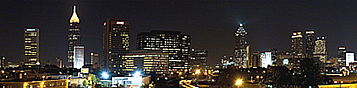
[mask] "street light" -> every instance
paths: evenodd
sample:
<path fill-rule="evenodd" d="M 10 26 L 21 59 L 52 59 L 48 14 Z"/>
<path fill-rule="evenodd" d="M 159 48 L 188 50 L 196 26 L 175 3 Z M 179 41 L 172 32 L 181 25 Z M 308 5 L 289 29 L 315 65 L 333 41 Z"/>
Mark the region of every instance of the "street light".
<path fill-rule="evenodd" d="M 237 87 L 241 86 L 243 82 L 242 79 L 237 79 L 236 83 L 234 84 L 238 86 Z"/>
<path fill-rule="evenodd" d="M 108 73 L 107 72 L 103 72 L 102 75 L 103 78 L 106 79 L 109 77 Z"/>

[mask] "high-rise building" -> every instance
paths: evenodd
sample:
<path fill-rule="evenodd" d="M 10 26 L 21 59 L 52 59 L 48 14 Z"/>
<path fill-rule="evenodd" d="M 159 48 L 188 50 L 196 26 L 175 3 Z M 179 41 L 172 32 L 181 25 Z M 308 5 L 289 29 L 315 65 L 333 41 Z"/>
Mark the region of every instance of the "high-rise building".
<path fill-rule="evenodd" d="M 58 57 L 56 57 L 56 66 L 60 68 L 62 68 L 62 64 L 63 64 L 62 60 Z"/>
<path fill-rule="evenodd" d="M 322 36 L 317 36 L 316 39 L 315 44 L 316 44 L 315 46 L 314 53 L 313 57 L 318 58 L 321 63 L 326 63 L 327 59 L 327 55 L 326 42 L 326 38 L 328 37 Z"/>
<path fill-rule="evenodd" d="M 206 62 L 208 54 L 207 50 L 203 49 L 191 49 L 191 61 L 190 59 L 191 66 L 196 65 L 208 65 L 206 64 L 207 60 Z"/>
<path fill-rule="evenodd" d="M 255 67 L 261 67 L 262 66 L 262 62 L 261 53 L 260 51 L 254 51 L 253 53 L 252 51 L 251 57 L 249 63 L 250 61 L 250 65 L 248 66 Z"/>
<path fill-rule="evenodd" d="M 345 66 L 346 64 L 346 47 L 344 46 L 339 46 L 338 49 L 338 62 L 340 66 Z"/>
<path fill-rule="evenodd" d="M 240 23 L 240 25 L 237 30 L 236 30 L 234 34 L 235 34 L 235 47 L 234 54 L 235 60 L 234 58 L 235 66 L 244 67 L 244 68 L 248 67 L 248 60 L 247 62 L 248 53 L 247 55 L 248 51 L 247 48 L 248 44 L 245 38 L 245 37 L 247 34 L 247 33 L 244 28 L 242 23 L 241 25 Z"/>
<path fill-rule="evenodd" d="M 99 61 L 98 63 L 99 59 L 98 55 L 99 57 L 98 53 L 95 53 L 91 52 L 90 55 L 90 60 L 92 65 L 96 63 L 99 64 Z"/>
<path fill-rule="evenodd" d="M 272 65 L 272 55 L 271 51 L 267 51 L 263 53 L 261 53 L 261 61 L 262 59 L 261 63 L 263 64 L 261 64 L 263 68 L 266 68 L 270 65 Z"/>
<path fill-rule="evenodd" d="M 354 62 L 354 56 L 355 58 L 354 52 L 348 51 L 346 53 L 346 64 L 345 62 L 346 66 L 349 66 L 350 63 Z"/>
<path fill-rule="evenodd" d="M 36 65 L 37 62 L 39 62 L 39 46 L 40 48 L 39 43 L 40 45 L 39 40 L 39 28 L 33 27 L 27 27 L 26 29 L 25 27 L 24 38 L 24 59 L 25 65 Z"/>
<path fill-rule="evenodd" d="M 178 31 L 169 31 L 157 30 L 153 30 L 150 32 L 142 32 L 137 35 L 137 49 L 140 50 L 153 50 L 155 51 L 160 50 L 164 53 L 169 53 L 169 70 L 173 71 L 183 69 L 188 69 L 189 65 L 190 55 L 191 48 L 190 50 L 191 42 L 190 35 L 182 34 Z"/>
<path fill-rule="evenodd" d="M 81 44 L 81 38 L 80 25 L 80 21 L 76 13 L 76 8 L 74 5 L 73 9 L 73 13 L 69 21 L 68 36 L 68 46 L 67 59 L 69 64 L 67 65 L 71 68 L 73 67 L 74 53 L 74 46 L 82 45 Z"/>
<path fill-rule="evenodd" d="M 84 46 L 80 45 L 78 46 L 74 46 L 74 55 L 73 68 L 75 68 L 79 69 L 83 67 L 84 65 Z"/>
<path fill-rule="evenodd" d="M 149 74 L 150 72 L 154 72 L 157 74 L 161 74 L 168 73 L 169 61 L 169 54 L 167 53 L 163 53 L 159 51 L 155 52 L 155 51 L 148 50 L 150 51 L 141 50 L 137 50 L 139 51 L 134 51 L 131 53 L 129 53 L 124 56 L 123 55 L 124 63 L 124 67 L 125 67 L 124 71 L 127 73 L 134 73 L 134 71 L 138 71 L 143 72 L 146 74 Z"/>
<path fill-rule="evenodd" d="M 99 67 L 100 66 L 99 59 L 99 55 L 100 54 L 91 52 L 90 55 L 90 59 L 92 67 L 93 68 L 95 69 Z"/>
<path fill-rule="evenodd" d="M 104 69 L 108 72 L 113 73 L 117 73 L 122 72 L 124 66 L 123 65 L 123 58 L 122 58 L 125 54 L 129 53 L 129 30 L 130 24 L 128 21 L 111 19 L 107 19 L 103 26 L 103 57 Z"/>
<path fill-rule="evenodd" d="M 306 58 L 313 58 L 314 46 L 314 30 L 306 30 Z"/>
<path fill-rule="evenodd" d="M 5 56 L 1 56 L 0 61 L 0 68 L 5 68 L 6 64 L 7 64 L 6 59 L 6 57 Z"/>
<path fill-rule="evenodd" d="M 298 55 L 302 55 L 303 47 L 303 37 L 301 33 L 301 31 L 294 31 L 291 36 L 291 40 L 292 38 L 291 43 L 291 50 L 293 54 Z"/>

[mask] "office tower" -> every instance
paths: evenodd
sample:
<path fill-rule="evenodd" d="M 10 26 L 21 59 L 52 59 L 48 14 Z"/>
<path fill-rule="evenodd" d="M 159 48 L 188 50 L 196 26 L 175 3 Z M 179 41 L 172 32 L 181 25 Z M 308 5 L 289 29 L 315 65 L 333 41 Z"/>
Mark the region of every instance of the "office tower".
<path fill-rule="evenodd" d="M 129 27 L 130 23 L 128 21 L 111 19 L 107 19 L 103 26 L 103 57 L 104 69 L 108 72 L 113 73 L 117 73 L 122 72 L 123 67 L 123 61 L 122 56 L 123 56 L 127 53 L 129 53 Z"/>
<path fill-rule="evenodd" d="M 313 58 L 314 46 L 314 30 L 306 30 L 306 58 Z"/>
<path fill-rule="evenodd" d="M 344 46 L 339 46 L 338 49 L 338 62 L 340 66 L 345 66 L 346 64 L 346 47 Z"/>
<path fill-rule="evenodd" d="M 261 53 L 262 63 L 262 67 L 265 68 L 266 68 L 270 65 L 272 65 L 272 52 L 270 51 L 265 51 L 267 52 Z"/>
<path fill-rule="evenodd" d="M 37 62 L 39 62 L 39 43 L 40 45 L 39 40 L 39 28 L 33 27 L 27 27 L 26 29 L 25 27 L 24 38 L 24 59 L 25 65 L 36 65 Z"/>
<path fill-rule="evenodd" d="M 58 57 L 56 57 L 56 66 L 60 68 L 62 68 L 62 60 Z"/>
<path fill-rule="evenodd" d="M 152 50 L 157 51 L 155 50 L 160 50 L 164 53 L 169 53 L 169 70 L 172 71 L 183 69 L 188 69 L 189 65 L 189 61 L 191 48 L 191 40 L 190 35 L 182 34 L 178 31 L 169 31 L 157 30 L 153 30 L 150 32 L 142 32 L 137 35 L 137 49 L 140 50 Z"/>
<path fill-rule="evenodd" d="M 71 68 L 73 67 L 74 51 L 74 46 L 76 46 L 81 45 L 81 41 L 80 24 L 79 19 L 76 13 L 76 8 L 74 5 L 73 9 L 73 13 L 71 19 L 70 17 L 68 32 L 68 52 L 67 56 L 68 60 L 67 58 L 69 65 L 67 65 Z"/>
<path fill-rule="evenodd" d="M 1 56 L 0 61 L 0 69 L 6 68 L 5 67 L 7 63 L 6 60 L 6 57 L 5 56 Z"/>
<path fill-rule="evenodd" d="M 246 68 L 248 64 L 247 57 L 248 57 L 247 52 L 247 48 L 248 44 L 245 38 L 245 37 L 247 34 L 247 33 L 244 28 L 242 23 L 241 25 L 240 23 L 240 25 L 237 30 L 236 30 L 234 34 L 235 34 L 235 46 L 234 55 L 235 59 L 234 57 L 235 66 L 243 67 Z"/>
<path fill-rule="evenodd" d="M 157 74 L 163 74 L 168 73 L 169 61 L 169 54 L 167 53 L 163 53 L 160 51 L 154 51 L 148 50 L 150 51 L 142 50 L 138 50 L 136 51 L 131 52 L 133 53 L 129 53 L 124 56 L 123 55 L 124 63 L 124 67 L 126 68 L 122 69 L 127 73 L 134 73 L 134 71 L 138 71 L 143 72 L 146 74 L 149 74 L 150 72 L 154 72 Z"/>
<path fill-rule="evenodd" d="M 99 64 L 98 60 L 99 62 L 99 58 L 98 55 L 99 57 L 98 53 L 95 53 L 91 52 L 90 55 L 91 63 L 92 65 L 97 63 L 98 64 Z"/>
<path fill-rule="evenodd" d="M 326 42 L 326 38 L 328 37 L 322 36 L 317 36 L 316 39 L 315 44 L 316 44 L 315 46 L 314 53 L 313 57 L 318 58 L 321 63 L 326 63 L 327 59 L 327 55 Z"/>
<path fill-rule="evenodd" d="M 73 68 L 75 68 L 79 69 L 83 67 L 84 65 L 84 46 L 80 45 L 78 46 L 74 46 L 74 57 Z"/>
<path fill-rule="evenodd" d="M 191 61 L 190 59 L 191 66 L 198 65 L 203 66 L 201 65 L 206 65 L 206 62 L 208 54 L 207 50 L 203 49 L 191 49 Z"/>
<path fill-rule="evenodd" d="M 100 54 L 96 53 L 91 52 L 90 55 L 91 62 L 92 68 L 96 69 L 96 68 L 100 67 L 99 59 L 99 55 Z"/>
<path fill-rule="evenodd" d="M 291 36 L 291 40 L 292 38 L 291 43 L 291 50 L 294 55 L 302 55 L 303 47 L 303 38 L 301 32 L 302 31 L 294 31 Z"/>
<path fill-rule="evenodd" d="M 350 63 L 354 62 L 354 56 L 355 58 L 354 53 L 355 52 L 347 51 L 346 54 L 346 64 L 345 62 L 346 66 L 349 66 Z"/>
<path fill-rule="evenodd" d="M 277 58 L 278 54 L 278 50 L 276 49 L 272 49 L 270 50 L 271 52 L 271 58 L 272 64 L 273 66 L 277 65 L 277 61 L 278 57 Z"/>
<path fill-rule="evenodd" d="M 261 67 L 262 66 L 262 62 L 261 53 L 260 51 L 256 51 L 252 52 L 250 60 L 250 64 L 252 64 L 249 66 L 254 67 Z"/>

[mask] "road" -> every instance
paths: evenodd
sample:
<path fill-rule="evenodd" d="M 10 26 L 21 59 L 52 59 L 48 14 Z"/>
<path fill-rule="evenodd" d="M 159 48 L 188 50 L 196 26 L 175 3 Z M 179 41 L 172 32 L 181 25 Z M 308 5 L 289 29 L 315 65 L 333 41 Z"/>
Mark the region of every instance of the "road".
<path fill-rule="evenodd" d="M 186 88 L 200 88 L 193 85 L 190 85 L 192 80 L 182 80 L 178 83 L 183 87 Z"/>

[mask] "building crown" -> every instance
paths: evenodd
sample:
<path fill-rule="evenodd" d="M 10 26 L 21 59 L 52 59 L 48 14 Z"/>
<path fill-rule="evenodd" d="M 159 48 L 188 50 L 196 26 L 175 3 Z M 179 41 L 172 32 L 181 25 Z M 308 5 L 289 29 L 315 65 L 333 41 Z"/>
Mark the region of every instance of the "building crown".
<path fill-rule="evenodd" d="M 70 23 L 76 22 L 79 23 L 79 19 L 76 13 L 76 7 L 74 5 L 73 13 L 71 19 L 70 18 Z"/>

